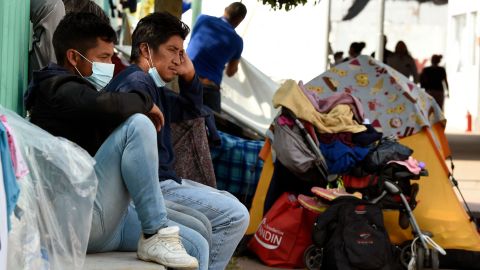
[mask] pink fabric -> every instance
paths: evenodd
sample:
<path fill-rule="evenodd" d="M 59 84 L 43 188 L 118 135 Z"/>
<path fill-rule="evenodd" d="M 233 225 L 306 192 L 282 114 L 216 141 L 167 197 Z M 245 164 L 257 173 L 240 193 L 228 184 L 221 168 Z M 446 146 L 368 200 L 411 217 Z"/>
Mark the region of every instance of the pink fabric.
<path fill-rule="evenodd" d="M 403 161 L 391 161 L 387 162 L 387 164 L 394 163 L 396 163 L 404 166 L 411 172 L 416 175 L 420 174 L 421 168 L 419 165 L 419 163 L 417 160 L 410 156 L 407 160 Z"/>
<path fill-rule="evenodd" d="M 363 107 L 360 101 L 355 97 L 350 94 L 345 92 L 337 93 L 331 96 L 324 99 L 320 99 L 318 95 L 311 91 L 306 90 L 304 86 L 302 81 L 300 81 L 299 86 L 300 88 L 310 101 L 318 112 L 323 113 L 329 112 L 332 109 L 339 104 L 346 104 L 350 106 L 355 117 L 355 118 L 359 124 L 362 124 L 364 119 L 364 112 Z"/>
<path fill-rule="evenodd" d="M 21 153 L 16 147 L 17 144 L 13 134 L 12 130 L 9 125 L 8 125 L 6 116 L 2 115 L 0 115 L 0 120 L 4 126 L 7 132 L 7 133 L 9 148 L 14 169 L 15 175 L 18 179 L 28 174 L 29 172 L 28 168 Z"/>
<path fill-rule="evenodd" d="M 285 125 L 291 128 L 294 126 L 294 120 L 291 119 L 283 115 L 278 118 L 278 124 L 282 126 L 286 126 Z"/>

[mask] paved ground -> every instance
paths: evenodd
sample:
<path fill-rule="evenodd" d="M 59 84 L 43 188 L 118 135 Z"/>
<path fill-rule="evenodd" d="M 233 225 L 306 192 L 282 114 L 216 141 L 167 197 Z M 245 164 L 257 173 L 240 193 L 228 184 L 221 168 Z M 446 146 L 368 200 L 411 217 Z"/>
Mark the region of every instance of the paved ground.
<path fill-rule="evenodd" d="M 452 156 L 454 160 L 454 176 L 459 182 L 460 188 L 466 199 L 473 211 L 480 212 L 480 134 L 449 134 L 447 135 L 452 152 Z M 450 166 L 450 162 L 446 163 Z"/>

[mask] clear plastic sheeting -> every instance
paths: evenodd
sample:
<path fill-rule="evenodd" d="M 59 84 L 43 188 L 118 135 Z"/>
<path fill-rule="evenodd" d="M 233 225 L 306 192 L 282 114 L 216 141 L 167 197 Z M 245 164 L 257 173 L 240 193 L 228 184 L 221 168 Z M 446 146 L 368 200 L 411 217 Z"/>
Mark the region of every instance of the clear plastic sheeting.
<path fill-rule="evenodd" d="M 7 120 L 12 128 L 17 139 L 18 147 L 22 152 L 30 171 L 28 175 L 18 180 L 20 187 L 20 195 L 15 213 L 11 218 L 12 224 L 12 229 L 9 234 L 8 269 L 42 270 L 51 269 L 82 269 L 84 263 L 91 225 L 93 203 L 98 182 L 94 170 L 94 159 L 84 150 L 75 144 L 65 139 L 53 136 L 27 121 L 16 114 L 0 106 L 0 114 L 7 115 Z"/>

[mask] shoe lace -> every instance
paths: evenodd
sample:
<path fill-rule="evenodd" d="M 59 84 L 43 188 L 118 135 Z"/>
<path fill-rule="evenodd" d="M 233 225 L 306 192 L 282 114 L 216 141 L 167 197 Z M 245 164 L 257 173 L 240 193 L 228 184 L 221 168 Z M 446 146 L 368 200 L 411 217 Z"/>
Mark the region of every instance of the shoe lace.
<path fill-rule="evenodd" d="M 164 238 L 165 245 L 169 247 L 169 249 L 176 251 L 183 251 L 185 250 L 184 247 L 179 238 L 173 237 L 165 239 Z"/>

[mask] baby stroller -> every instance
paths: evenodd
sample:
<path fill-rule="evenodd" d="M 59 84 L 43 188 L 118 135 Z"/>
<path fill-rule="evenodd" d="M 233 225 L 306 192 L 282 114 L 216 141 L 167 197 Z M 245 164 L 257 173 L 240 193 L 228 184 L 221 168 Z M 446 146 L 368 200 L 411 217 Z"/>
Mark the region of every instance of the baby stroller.
<path fill-rule="evenodd" d="M 400 210 L 399 225 L 404 229 L 411 225 L 414 240 L 399 247 L 400 261 L 405 268 L 412 269 L 424 269 L 424 267 L 428 267 L 432 269 L 439 269 L 439 258 L 438 253 L 445 254 L 445 251 L 431 239 L 432 235 L 428 232 L 423 232 L 420 228 L 413 214 L 413 210 L 416 206 L 416 196 L 418 192 L 418 183 L 411 184 L 410 180 L 419 180 L 421 176 L 428 176 L 428 171 L 423 167 L 417 174 L 410 171 L 404 166 L 394 163 L 388 163 L 376 173 L 362 178 L 350 178 L 346 177 L 344 185 L 348 192 L 359 192 L 363 195 L 363 199 L 366 203 L 377 205 L 384 210 Z M 311 270 L 316 269 L 321 269 L 323 254 L 323 246 L 311 245 L 305 252 L 305 260 L 307 268 Z M 368 181 L 358 180 L 368 178 Z"/>
<path fill-rule="evenodd" d="M 422 174 L 426 174 L 426 169 L 422 173 L 410 174 L 395 165 L 389 165 L 385 162 L 378 167 L 369 171 L 374 181 L 367 181 L 367 185 L 360 187 L 354 185 L 346 186 L 348 191 L 352 192 L 356 189 L 362 193 L 365 201 L 374 205 L 378 205 L 383 209 L 401 210 L 402 216 L 400 224 L 404 227 L 408 225 L 412 227 L 414 239 L 409 245 L 402 248 L 402 260 L 404 265 L 410 269 L 420 269 L 429 264 L 433 269 L 438 268 L 438 252 L 444 253 L 443 249 L 436 245 L 427 233 L 421 231 L 412 212 L 416 203 L 415 196 L 418 191 L 418 185 L 410 185 L 410 180 L 419 179 Z M 304 127 L 305 123 L 298 120 L 292 111 L 282 106 L 282 114 L 293 120 L 293 127 L 290 131 L 295 131 L 295 139 L 285 143 L 277 134 L 280 125 L 275 126 L 275 137 L 273 143 L 273 148 L 276 152 L 278 160 L 297 176 L 323 187 L 336 180 L 337 176 L 329 175 L 329 169 L 322 154 L 318 149 L 318 146 Z M 321 269 L 323 252 L 321 246 L 311 246 L 305 252 L 305 261 L 308 269 Z M 309 167 L 300 161 L 290 162 L 296 155 L 291 153 L 301 152 L 293 147 L 300 144 L 309 148 L 308 154 L 314 154 L 315 158 L 310 158 Z M 406 159 L 410 156 L 412 151 L 410 153 L 403 157 Z M 275 146 L 280 141 L 281 145 Z M 430 250 L 429 245 L 434 248 Z M 307 152 L 302 149 L 302 153 Z"/>

